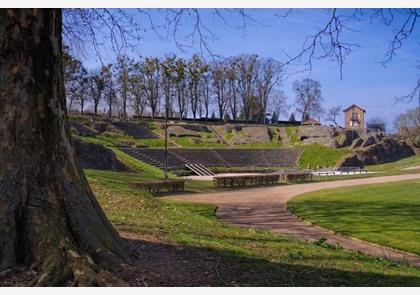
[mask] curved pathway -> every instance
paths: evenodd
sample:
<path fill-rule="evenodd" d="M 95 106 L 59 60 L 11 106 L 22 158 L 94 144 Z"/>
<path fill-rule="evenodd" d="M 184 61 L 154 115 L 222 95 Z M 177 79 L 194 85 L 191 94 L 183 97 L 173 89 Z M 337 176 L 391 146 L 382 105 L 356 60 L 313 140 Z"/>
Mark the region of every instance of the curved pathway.
<path fill-rule="evenodd" d="M 408 174 L 406 175 L 384 176 L 379 177 L 311 183 L 280 186 L 264 187 L 212 193 L 179 195 L 167 197 L 167 199 L 216 204 L 218 208 L 216 214 L 224 222 L 240 226 L 264 229 L 305 241 L 326 238 L 328 243 L 333 244 L 339 243 L 343 248 L 399 261 L 406 261 L 415 266 L 420 266 L 420 256 L 392 249 L 375 244 L 340 235 L 326 229 L 313 225 L 298 218 L 287 210 L 287 201 L 296 196 L 305 193 L 323 189 L 398 181 L 420 179 L 420 174 Z"/>

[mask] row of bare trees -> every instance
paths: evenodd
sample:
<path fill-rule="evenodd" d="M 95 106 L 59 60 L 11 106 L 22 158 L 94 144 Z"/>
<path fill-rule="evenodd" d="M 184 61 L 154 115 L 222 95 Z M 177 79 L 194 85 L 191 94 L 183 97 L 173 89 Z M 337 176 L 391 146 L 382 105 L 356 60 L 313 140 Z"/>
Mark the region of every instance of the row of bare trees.
<path fill-rule="evenodd" d="M 123 55 L 119 56 L 114 64 L 105 65 L 98 69 L 88 71 L 81 62 L 66 52 L 64 56 L 66 93 L 68 109 L 73 112 L 76 108 L 83 114 L 86 110 L 87 102 L 92 107 L 95 115 L 99 112 L 99 106 L 103 106 L 106 113 L 110 116 L 115 115 L 126 118 L 130 115 L 140 116 L 149 115 L 153 117 L 161 115 L 167 104 L 169 116 L 183 119 L 189 117 L 194 119 L 203 117 L 208 118 L 217 116 L 221 121 L 226 119 L 265 122 L 267 113 L 269 110 L 277 116 L 286 109 L 284 93 L 280 89 L 283 72 L 283 66 L 272 58 L 261 58 L 256 55 L 242 55 L 207 63 L 197 55 L 193 55 L 190 59 L 181 58 L 174 55 L 169 55 L 164 58 L 150 57 L 140 57 L 136 59 Z"/>

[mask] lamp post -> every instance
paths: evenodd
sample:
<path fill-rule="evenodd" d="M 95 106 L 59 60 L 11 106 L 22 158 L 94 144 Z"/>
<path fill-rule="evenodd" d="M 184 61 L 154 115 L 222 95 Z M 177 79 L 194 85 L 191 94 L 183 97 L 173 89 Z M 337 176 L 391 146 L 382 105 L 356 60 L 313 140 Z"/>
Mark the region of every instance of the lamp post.
<path fill-rule="evenodd" d="M 167 127 L 168 129 L 168 97 L 169 96 L 165 95 L 165 129 L 164 148 L 164 179 L 167 180 L 168 178 L 168 148 L 167 144 L 168 134 Z"/>
<path fill-rule="evenodd" d="M 167 130 L 169 125 L 168 124 L 168 117 L 169 111 L 168 104 L 169 106 L 168 96 L 165 95 L 165 129 L 164 148 L 164 179 L 167 180 L 168 178 L 168 132 Z M 171 93 L 172 100 L 173 102 L 174 93 Z"/>

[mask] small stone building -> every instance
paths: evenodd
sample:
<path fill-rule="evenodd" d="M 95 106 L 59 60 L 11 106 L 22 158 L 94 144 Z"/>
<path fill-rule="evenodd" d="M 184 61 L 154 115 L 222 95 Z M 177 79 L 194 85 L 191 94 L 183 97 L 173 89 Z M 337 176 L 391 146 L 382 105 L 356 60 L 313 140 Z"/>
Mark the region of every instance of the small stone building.
<path fill-rule="evenodd" d="M 364 115 L 366 111 L 358 106 L 354 104 L 349 107 L 343 110 L 344 114 L 344 124 L 345 128 L 351 129 L 354 128 L 364 128 Z"/>

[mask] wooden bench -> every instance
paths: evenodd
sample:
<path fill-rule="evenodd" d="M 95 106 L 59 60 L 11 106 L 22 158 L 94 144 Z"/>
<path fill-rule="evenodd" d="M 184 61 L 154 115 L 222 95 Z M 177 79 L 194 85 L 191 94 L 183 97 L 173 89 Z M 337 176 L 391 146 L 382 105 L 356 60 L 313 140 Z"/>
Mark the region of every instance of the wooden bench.
<path fill-rule="evenodd" d="M 284 179 L 286 183 L 293 182 L 299 182 L 308 181 L 312 181 L 312 174 L 310 173 L 293 173 L 287 174 L 287 173 L 283 175 L 283 179 Z"/>
<path fill-rule="evenodd" d="M 153 194 L 157 194 L 165 192 L 171 193 L 176 192 L 183 192 L 184 190 L 184 180 L 177 180 L 169 179 L 167 180 L 163 180 L 145 181 L 133 182 L 129 184 L 130 188 L 139 189 L 143 189 Z"/>
<path fill-rule="evenodd" d="M 279 180 L 279 175 L 271 174 L 267 174 L 265 175 L 255 175 L 233 176 L 217 176 L 213 178 L 214 185 L 219 188 L 224 188 L 241 187 L 246 186 L 253 185 L 276 184 Z"/>

